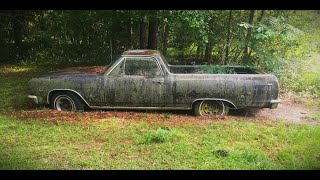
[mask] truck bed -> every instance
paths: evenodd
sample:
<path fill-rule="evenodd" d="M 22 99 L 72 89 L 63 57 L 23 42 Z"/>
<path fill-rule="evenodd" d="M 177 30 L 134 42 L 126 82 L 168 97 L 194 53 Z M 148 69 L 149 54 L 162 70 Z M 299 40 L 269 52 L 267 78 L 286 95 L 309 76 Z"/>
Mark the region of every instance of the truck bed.
<path fill-rule="evenodd" d="M 169 67 L 170 72 L 176 74 L 264 74 L 264 73 L 257 70 L 249 67 L 237 66 L 222 66 L 204 65 L 168 65 Z"/>

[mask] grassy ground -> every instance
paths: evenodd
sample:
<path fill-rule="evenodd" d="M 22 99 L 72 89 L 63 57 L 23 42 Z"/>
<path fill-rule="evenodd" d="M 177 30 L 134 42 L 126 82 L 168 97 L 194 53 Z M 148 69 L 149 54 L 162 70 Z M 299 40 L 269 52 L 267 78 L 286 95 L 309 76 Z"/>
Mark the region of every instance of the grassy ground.
<path fill-rule="evenodd" d="M 320 169 L 320 126 L 303 124 L 286 124 L 279 122 L 252 121 L 244 117 L 231 117 L 224 120 L 208 119 L 204 123 L 195 121 L 182 123 L 173 123 L 172 116 L 169 112 L 163 114 L 165 120 L 155 123 L 149 122 L 158 120 L 142 118 L 137 120 L 131 120 L 120 118 L 109 118 L 92 121 L 80 120 L 76 122 L 60 121 L 54 121 L 17 118 L 11 114 L 36 108 L 29 104 L 26 97 L 27 93 L 27 81 L 38 72 L 27 68 L 17 68 L 1 67 L 0 74 L 0 92 L 2 96 L 0 104 L 0 169 Z M 78 116 L 85 115 L 79 112 Z M 320 117 L 315 115 L 315 119 Z"/>
<path fill-rule="evenodd" d="M 108 119 L 98 122 L 70 124 L 41 121 L 20 121 L 7 117 L 1 117 L 0 134 L 1 139 L 0 148 L 0 169 L 320 169 L 320 130 L 320 126 L 296 125 L 285 126 L 285 124 L 267 125 L 244 122 L 240 119 L 222 123 L 213 121 L 204 125 L 187 124 L 177 127 L 173 126 L 167 127 L 165 123 L 161 125 L 151 125 L 144 121 L 138 122 L 116 119 Z"/>

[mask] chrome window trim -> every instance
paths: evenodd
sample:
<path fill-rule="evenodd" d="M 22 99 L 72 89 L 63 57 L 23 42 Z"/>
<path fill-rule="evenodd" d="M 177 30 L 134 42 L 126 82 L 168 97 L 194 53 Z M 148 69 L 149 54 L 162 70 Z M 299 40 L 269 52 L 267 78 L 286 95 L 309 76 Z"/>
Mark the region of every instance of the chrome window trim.
<path fill-rule="evenodd" d="M 159 72 L 160 70 L 161 75 L 159 76 L 154 76 L 157 77 L 163 77 L 164 75 L 163 69 L 162 68 L 159 62 L 158 63 L 158 59 L 153 56 L 147 56 L 140 58 L 142 57 L 133 56 L 131 57 L 126 57 L 124 58 L 125 64 L 126 67 L 126 64 L 127 59 L 151 59 L 155 61 L 157 65 Z M 144 77 L 146 76 L 136 75 L 131 75 L 123 74 L 126 76 L 135 76 Z"/>
<path fill-rule="evenodd" d="M 145 55 L 138 55 L 140 56 L 134 55 L 123 55 L 122 57 L 121 55 L 119 62 L 115 64 L 109 69 L 107 71 L 105 74 L 106 75 L 110 75 L 110 74 L 121 62 L 126 61 L 127 58 L 139 59 L 143 58 L 144 59 L 154 59 L 156 61 L 159 71 L 160 69 L 161 76 L 162 78 L 165 74 L 164 71 L 159 61 L 155 56 Z M 125 75 L 128 76 L 133 76 L 131 75 Z M 155 76 L 158 77 L 160 76 Z M 137 76 L 136 74 L 135 76 Z M 124 65 L 125 67 L 125 64 Z"/>
<path fill-rule="evenodd" d="M 121 56 L 119 59 L 121 59 L 117 61 L 120 61 L 116 63 L 107 70 L 104 75 L 106 75 L 106 76 L 110 74 L 124 59 L 125 58 Z"/>

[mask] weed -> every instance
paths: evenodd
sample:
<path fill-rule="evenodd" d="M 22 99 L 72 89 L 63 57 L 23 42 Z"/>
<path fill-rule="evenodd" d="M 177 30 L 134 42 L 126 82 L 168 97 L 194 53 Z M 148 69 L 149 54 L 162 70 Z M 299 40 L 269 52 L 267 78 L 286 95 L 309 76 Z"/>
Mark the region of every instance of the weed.
<path fill-rule="evenodd" d="M 165 119 L 170 119 L 171 117 L 171 113 L 164 113 L 163 115 Z"/>
<path fill-rule="evenodd" d="M 214 153 L 213 154 L 217 155 L 215 156 L 220 156 L 224 157 L 229 156 L 229 152 L 226 150 L 217 150 L 212 152 Z"/>
<path fill-rule="evenodd" d="M 155 143 L 161 143 L 170 142 L 174 140 L 179 139 L 185 136 L 185 135 L 179 132 L 178 130 L 174 129 L 170 130 L 166 128 L 158 128 L 156 131 L 149 133 L 144 136 L 144 143 L 148 144 Z"/>

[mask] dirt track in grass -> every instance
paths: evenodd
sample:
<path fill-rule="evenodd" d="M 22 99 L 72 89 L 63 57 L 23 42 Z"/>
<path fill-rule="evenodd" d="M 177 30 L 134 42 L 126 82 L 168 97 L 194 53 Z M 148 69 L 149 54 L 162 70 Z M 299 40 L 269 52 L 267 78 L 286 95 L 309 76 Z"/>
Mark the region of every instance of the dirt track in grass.
<path fill-rule="evenodd" d="M 279 104 L 277 108 L 273 109 L 264 108 L 264 109 L 241 110 L 237 112 L 232 113 L 237 116 L 242 116 L 250 118 L 259 118 L 268 119 L 272 121 L 288 123 L 289 124 L 305 124 L 316 125 L 320 124 L 320 120 L 313 118 L 313 115 L 318 114 L 320 114 L 320 107 L 314 106 L 313 107 L 307 106 L 302 102 L 304 101 L 299 100 L 299 96 L 294 98 L 287 98 L 281 99 L 281 103 Z M 320 99 L 316 99 L 317 102 Z M 308 100 L 303 100 L 306 101 Z"/>

